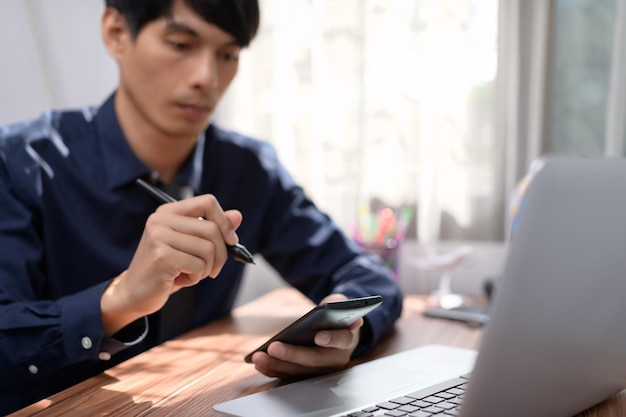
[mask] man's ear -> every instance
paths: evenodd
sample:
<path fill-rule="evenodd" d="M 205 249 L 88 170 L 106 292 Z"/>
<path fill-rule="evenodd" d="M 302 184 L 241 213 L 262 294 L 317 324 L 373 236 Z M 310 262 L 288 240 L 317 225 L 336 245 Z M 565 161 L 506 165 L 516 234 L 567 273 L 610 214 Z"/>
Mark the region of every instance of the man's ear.
<path fill-rule="evenodd" d="M 131 34 L 125 19 L 123 15 L 116 9 L 109 7 L 104 12 L 101 19 L 101 33 L 104 44 L 110 55 L 115 59 L 119 61 L 127 45 L 131 40 Z"/>

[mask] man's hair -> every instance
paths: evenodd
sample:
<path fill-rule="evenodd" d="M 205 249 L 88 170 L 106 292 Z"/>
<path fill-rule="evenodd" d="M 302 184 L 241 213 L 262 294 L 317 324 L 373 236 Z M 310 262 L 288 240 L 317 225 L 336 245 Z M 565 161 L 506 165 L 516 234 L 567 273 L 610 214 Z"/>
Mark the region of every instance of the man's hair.
<path fill-rule="evenodd" d="M 217 26 L 224 31 L 234 36 L 238 44 L 243 47 L 248 46 L 254 37 L 258 29 L 260 16 L 258 0 L 183 0 L 186 5 L 208 22 Z M 146 1 L 130 0 L 105 0 L 106 7 L 111 7 L 117 10 L 124 16 L 133 37 L 136 37 L 145 25 L 160 18 L 171 16 L 171 12 L 173 0 L 150 0 Z"/>

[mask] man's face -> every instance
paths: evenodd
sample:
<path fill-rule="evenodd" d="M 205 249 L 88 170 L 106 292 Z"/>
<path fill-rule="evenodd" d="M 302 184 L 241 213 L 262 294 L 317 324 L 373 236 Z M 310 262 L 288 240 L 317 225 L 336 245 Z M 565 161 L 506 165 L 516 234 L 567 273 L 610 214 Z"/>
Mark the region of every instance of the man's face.
<path fill-rule="evenodd" d="M 240 48 L 233 36 L 214 25 L 208 23 L 180 0 L 176 0 L 173 4 L 171 16 L 151 22 L 142 29 L 134 40 L 127 39 L 123 51 L 118 56 L 120 67 L 120 85 L 118 91 L 119 99 L 125 101 L 121 109 L 127 110 L 142 123 L 147 123 L 167 136 L 195 136 L 207 127 L 211 113 L 237 73 Z"/>

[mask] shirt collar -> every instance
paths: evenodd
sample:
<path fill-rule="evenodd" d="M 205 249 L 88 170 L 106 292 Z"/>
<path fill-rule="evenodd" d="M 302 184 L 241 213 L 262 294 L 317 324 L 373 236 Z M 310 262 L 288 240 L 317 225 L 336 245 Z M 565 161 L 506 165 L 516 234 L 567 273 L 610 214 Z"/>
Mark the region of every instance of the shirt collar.
<path fill-rule="evenodd" d="M 128 144 L 120 126 L 115 111 L 114 104 L 115 92 L 101 106 L 95 118 L 100 143 L 104 162 L 108 188 L 114 189 L 135 181 L 137 178 L 149 176 L 151 172 L 149 168 L 142 163 L 134 153 Z M 199 136 L 193 153 L 185 162 L 175 181 L 178 185 L 190 185 L 196 193 L 199 191 L 203 168 L 202 162 L 205 142 L 205 134 L 203 131 Z"/>

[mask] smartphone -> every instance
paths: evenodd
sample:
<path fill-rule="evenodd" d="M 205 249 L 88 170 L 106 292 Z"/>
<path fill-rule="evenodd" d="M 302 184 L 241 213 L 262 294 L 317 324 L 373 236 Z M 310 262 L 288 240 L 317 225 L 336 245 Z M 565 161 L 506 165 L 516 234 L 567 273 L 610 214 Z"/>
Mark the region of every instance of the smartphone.
<path fill-rule="evenodd" d="M 271 338 L 259 347 L 245 356 L 245 362 L 252 363 L 251 359 L 253 354 L 258 351 L 266 351 L 269 344 L 275 341 L 279 341 L 290 344 L 310 346 L 314 345 L 314 335 L 320 330 L 338 329 L 347 327 L 353 323 L 359 318 L 364 316 L 382 303 L 382 297 L 378 295 L 319 304 Z"/>

